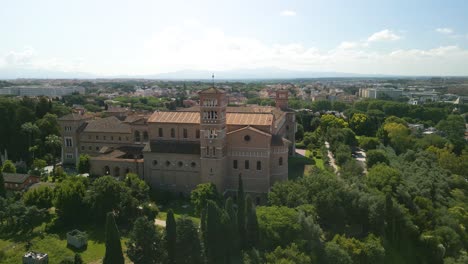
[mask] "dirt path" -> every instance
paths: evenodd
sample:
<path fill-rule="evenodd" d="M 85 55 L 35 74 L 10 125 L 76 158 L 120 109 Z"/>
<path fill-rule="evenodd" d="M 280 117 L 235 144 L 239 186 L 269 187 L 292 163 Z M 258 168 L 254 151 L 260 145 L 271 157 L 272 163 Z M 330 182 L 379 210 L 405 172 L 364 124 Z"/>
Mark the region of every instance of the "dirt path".
<path fill-rule="evenodd" d="M 330 146 L 328 142 L 326 141 L 325 140 L 325 145 L 327 149 L 328 153 L 328 157 L 330 161 L 330 164 L 333 168 L 336 174 L 340 173 L 337 171 L 339 170 L 334 157 L 331 151 L 330 150 Z"/>
<path fill-rule="evenodd" d="M 166 225 L 166 221 L 158 219 L 155 219 L 155 225 L 162 226 L 160 227 L 165 227 Z"/>

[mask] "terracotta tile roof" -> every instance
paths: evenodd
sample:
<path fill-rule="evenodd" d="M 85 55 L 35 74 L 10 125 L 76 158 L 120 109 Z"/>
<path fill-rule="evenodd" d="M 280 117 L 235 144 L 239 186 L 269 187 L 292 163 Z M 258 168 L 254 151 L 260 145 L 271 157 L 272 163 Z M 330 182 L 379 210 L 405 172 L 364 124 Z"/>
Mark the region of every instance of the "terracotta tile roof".
<path fill-rule="evenodd" d="M 227 113 L 226 116 L 226 121 L 227 125 L 254 125 L 267 126 L 271 126 L 273 121 L 273 116 L 272 114 L 264 113 Z"/>
<path fill-rule="evenodd" d="M 206 89 L 199 92 L 199 94 L 206 94 L 221 93 L 225 93 L 225 91 L 217 88 L 216 87 L 213 87 Z"/>
<path fill-rule="evenodd" d="M 170 111 L 165 111 L 163 112 L 154 112 L 148 120 L 148 122 L 161 123 L 176 123 L 195 124 L 199 124 L 200 122 L 200 113 L 198 112 L 179 112 L 175 111 L 169 112 Z"/>
<path fill-rule="evenodd" d="M 271 126 L 273 121 L 273 115 L 269 113 L 226 113 L 226 121 L 227 125 L 250 125 Z M 189 112 L 175 111 L 173 112 L 156 112 L 149 118 L 148 122 L 159 123 L 175 123 L 196 124 L 200 123 L 200 112 Z"/>
<path fill-rule="evenodd" d="M 89 121 L 87 125 L 84 129 L 84 132 L 101 132 L 122 133 L 131 133 L 131 129 L 129 124 L 124 123 L 112 115 L 111 117 L 103 118 Z"/>
<path fill-rule="evenodd" d="M 14 183 L 21 184 L 25 182 L 30 176 L 29 174 L 8 173 L 7 173 L 3 173 L 4 181 L 6 183 Z"/>

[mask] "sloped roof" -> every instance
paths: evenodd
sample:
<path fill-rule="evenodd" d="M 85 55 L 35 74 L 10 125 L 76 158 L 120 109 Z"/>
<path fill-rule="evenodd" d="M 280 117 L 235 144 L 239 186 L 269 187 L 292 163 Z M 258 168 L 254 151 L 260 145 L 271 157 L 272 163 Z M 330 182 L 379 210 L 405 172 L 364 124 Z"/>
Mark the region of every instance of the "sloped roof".
<path fill-rule="evenodd" d="M 89 121 L 86 127 L 85 129 L 84 127 L 84 132 L 101 132 L 122 133 L 131 133 L 131 129 L 129 124 L 125 123 L 124 123 L 112 115 L 111 117 L 103 118 Z"/>
<path fill-rule="evenodd" d="M 268 126 L 272 125 L 273 119 L 273 115 L 270 113 L 226 113 L 226 121 L 227 125 L 255 125 Z M 175 111 L 169 112 L 163 111 L 165 112 L 154 112 L 152 116 L 148 120 L 148 122 L 157 123 L 175 123 L 196 124 L 200 123 L 200 112 L 187 112 Z"/>
<path fill-rule="evenodd" d="M 25 182 L 30 176 L 29 174 L 8 173 L 7 173 L 3 172 L 4 182 L 9 183 L 15 183 L 20 184 Z"/>
<path fill-rule="evenodd" d="M 213 87 L 206 89 L 199 92 L 199 94 L 206 94 L 221 93 L 225 93 L 225 91 L 217 88 L 216 87 Z"/>
<path fill-rule="evenodd" d="M 161 140 L 158 141 L 152 141 L 144 147 L 144 151 L 148 152 L 161 153 L 167 153 L 188 154 L 193 154 L 200 155 L 200 141 L 183 141 Z"/>

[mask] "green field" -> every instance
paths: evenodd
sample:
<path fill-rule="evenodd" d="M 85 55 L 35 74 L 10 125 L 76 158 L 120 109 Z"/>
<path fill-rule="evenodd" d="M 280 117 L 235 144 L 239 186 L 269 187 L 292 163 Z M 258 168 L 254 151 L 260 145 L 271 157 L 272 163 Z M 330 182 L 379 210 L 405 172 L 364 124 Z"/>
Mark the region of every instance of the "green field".
<path fill-rule="evenodd" d="M 14 235 L 6 236 L 2 235 L 0 238 L 0 251 L 3 251 L 4 256 L 0 260 L 1 263 L 10 264 L 22 263 L 22 257 L 27 251 L 35 251 L 49 254 L 49 264 L 59 263 L 66 257 L 73 257 L 76 253 L 80 253 L 85 263 L 101 263 L 105 252 L 105 243 L 104 228 L 84 228 L 82 229 L 88 233 L 88 247 L 83 250 L 78 250 L 67 247 L 66 235 L 66 231 L 54 233 L 49 233 L 45 232 L 45 225 L 35 228 L 33 232 L 25 235 Z M 122 238 L 122 245 L 124 252 L 126 238 Z M 26 246 L 29 240 L 31 246 L 29 250 L 27 250 Z M 127 258 L 126 262 L 131 263 Z"/>

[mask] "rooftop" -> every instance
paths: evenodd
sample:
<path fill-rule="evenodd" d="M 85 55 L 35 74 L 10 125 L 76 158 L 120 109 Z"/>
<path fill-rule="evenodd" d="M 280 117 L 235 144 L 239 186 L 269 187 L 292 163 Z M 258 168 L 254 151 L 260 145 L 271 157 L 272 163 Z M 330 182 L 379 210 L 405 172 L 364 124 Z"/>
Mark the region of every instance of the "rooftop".
<path fill-rule="evenodd" d="M 4 182 L 9 183 L 15 183 L 20 184 L 25 182 L 30 176 L 29 174 L 8 173 L 7 173 L 3 172 Z"/>
<path fill-rule="evenodd" d="M 97 119 L 89 121 L 87 125 L 84 129 L 84 132 L 97 132 L 124 133 L 131 133 L 131 129 L 129 124 L 125 123 L 124 123 L 117 118 L 113 116 L 110 117 Z"/>
<path fill-rule="evenodd" d="M 175 123 L 196 124 L 200 124 L 200 112 L 176 111 L 165 111 L 163 112 L 154 112 L 152 116 L 149 118 L 148 122 L 153 123 Z M 226 113 L 226 121 L 227 125 L 250 125 L 271 126 L 274 118 L 272 113 L 264 113 L 260 112 L 258 113 Z"/>

